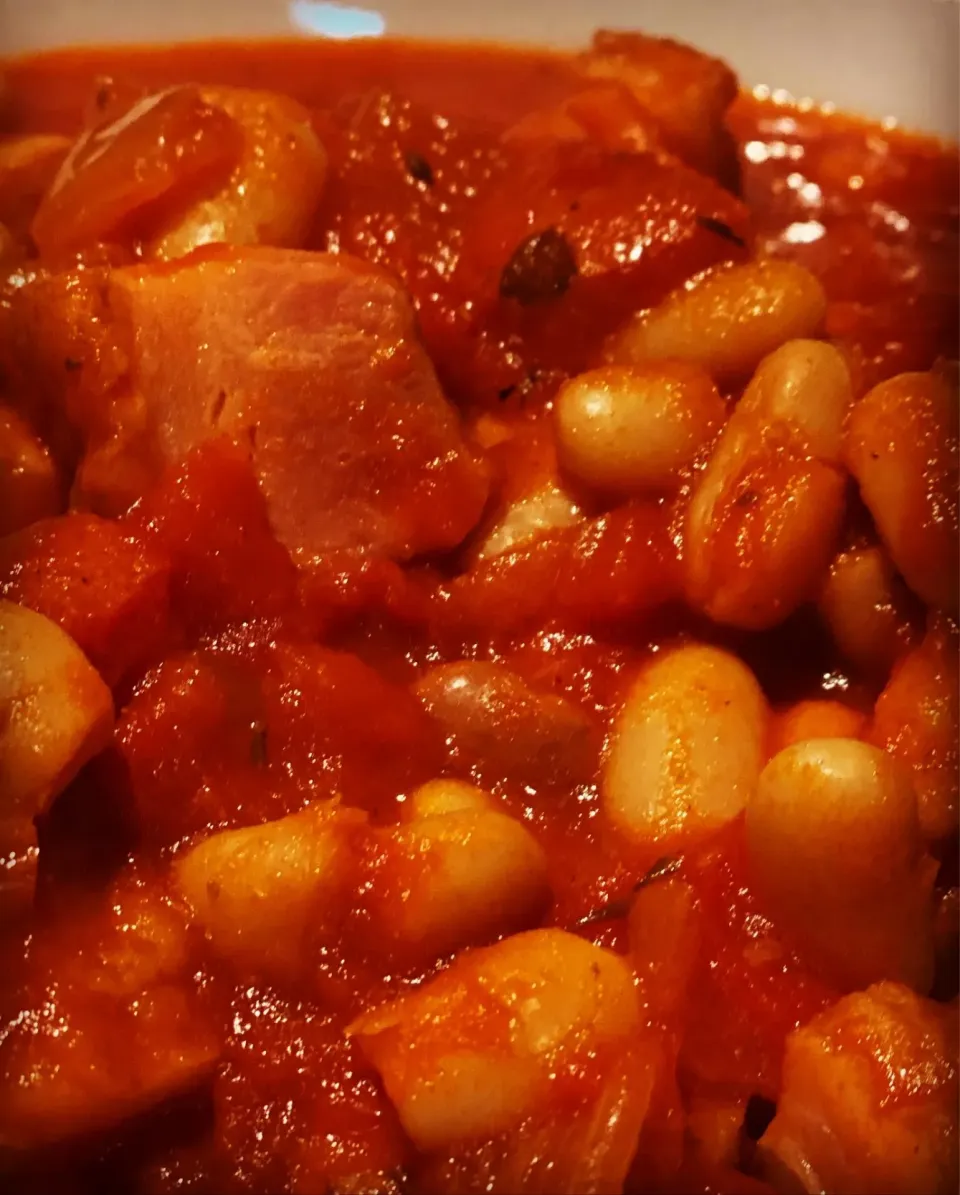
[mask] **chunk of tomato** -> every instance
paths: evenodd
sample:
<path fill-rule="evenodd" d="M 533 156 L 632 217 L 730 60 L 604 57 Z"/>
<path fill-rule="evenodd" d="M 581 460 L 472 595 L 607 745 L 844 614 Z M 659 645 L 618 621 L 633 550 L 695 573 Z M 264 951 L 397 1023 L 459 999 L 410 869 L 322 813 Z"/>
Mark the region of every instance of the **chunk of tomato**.
<path fill-rule="evenodd" d="M 679 567 L 676 546 L 671 538 L 669 509 L 653 503 L 636 502 L 589 521 L 547 533 L 535 541 L 486 560 L 439 591 L 434 613 L 440 633 L 451 630 L 501 633 L 539 626 L 554 620 L 576 629 L 641 618 L 679 595 Z"/>
<path fill-rule="evenodd" d="M 702 949 L 693 974 L 680 1057 L 681 1071 L 692 1086 L 704 1083 L 735 1089 L 747 1096 L 754 1094 L 777 1099 L 786 1036 L 837 999 L 839 994 L 817 977 L 785 946 L 772 922 L 765 916 L 748 884 L 741 818 L 724 829 L 719 836 L 688 858 L 683 872 L 698 892 L 701 909 Z"/>
<path fill-rule="evenodd" d="M 124 521 L 165 548 L 172 562 L 171 597 L 173 608 L 190 633 L 197 634 L 248 619 L 275 620 L 292 614 L 297 604 L 297 572 L 286 549 L 279 544 L 272 531 L 265 503 L 247 454 L 227 439 L 201 444 L 178 465 L 169 468 L 159 483 L 134 507 Z"/>
<path fill-rule="evenodd" d="M 134 529 L 87 513 L 73 513 L 38 521 L 0 542 L 0 596 L 38 611 L 58 624 L 75 640 L 111 687 L 160 656 L 168 638 L 170 564 L 163 547 L 137 534 Z"/>

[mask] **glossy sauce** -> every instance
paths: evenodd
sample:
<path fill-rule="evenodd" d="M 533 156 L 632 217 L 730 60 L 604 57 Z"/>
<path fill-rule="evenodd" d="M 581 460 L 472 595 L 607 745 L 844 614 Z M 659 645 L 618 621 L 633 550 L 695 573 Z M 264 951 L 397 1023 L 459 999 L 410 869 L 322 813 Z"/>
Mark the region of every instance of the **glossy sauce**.
<path fill-rule="evenodd" d="M 404 570 L 334 560 L 301 584 L 307 610 L 292 611 L 295 584 L 270 537 L 260 537 L 229 462 L 211 461 L 204 485 L 248 531 L 240 548 L 217 540 L 216 520 L 203 532 L 223 575 L 185 599 L 198 621 L 183 634 L 203 640 L 199 655 L 157 662 L 178 644 L 150 645 L 116 665 L 125 707 L 119 737 L 150 787 L 157 843 L 183 836 L 175 796 L 187 783 L 203 795 L 186 822 L 220 826 L 241 812 L 246 823 L 288 812 L 304 798 L 343 790 L 380 820 L 393 820 L 396 796 L 441 771 L 487 784 L 545 845 L 556 899 L 549 922 L 570 929 L 610 901 L 612 914 L 581 930 L 607 945 L 623 940 L 622 900 L 655 862 L 610 840 L 601 825 L 596 781 L 566 793 L 487 774 L 474 758 L 450 756 L 403 689 L 430 664 L 465 656 L 498 660 L 606 723 L 640 662 L 677 636 L 696 635 L 734 646 L 749 661 L 775 705 L 823 695 L 867 711 L 877 686 L 845 669 L 808 612 L 753 639 L 711 628 L 669 605 L 646 620 L 621 607 L 589 609 L 597 578 L 622 568 L 623 587 L 677 567 L 671 537 L 686 495 L 651 528 L 638 516 L 615 563 L 569 530 L 521 553 L 520 572 L 456 581 L 462 558 L 421 561 Z M 523 115 L 561 102 L 575 86 L 567 59 L 549 54 L 381 43 L 297 44 L 80 52 L 21 60 L 6 67 L 5 129 L 12 132 L 76 132 L 99 89 L 155 88 L 189 80 L 276 89 L 309 105 L 335 170 L 308 246 L 358 254 L 397 271 L 416 300 L 423 335 L 446 388 L 472 421 L 490 417 L 521 428 L 542 410 L 562 376 L 582 368 L 595 348 L 596 292 L 584 288 L 557 328 L 529 318 L 475 335 L 477 313 L 493 283 L 480 267 L 527 225 L 527 181 L 499 137 Z M 419 1167 L 377 1080 L 340 1033 L 348 1017 L 423 978 L 381 959 L 361 895 L 336 950 L 328 950 L 307 990 L 285 995 L 237 982 L 211 964 L 200 969 L 193 995 L 227 1039 L 213 1091 L 154 1116 L 119 1139 L 95 1140 L 64 1164 L 78 1189 L 124 1189 L 138 1192 L 316 1190 L 321 1176 Z M 826 331 L 853 354 L 859 393 L 883 377 L 958 357 L 958 159 L 933 141 L 793 102 L 777 103 L 759 92 L 736 101 L 728 120 L 739 149 L 745 207 L 709 183 L 696 196 L 758 247 L 803 263 L 823 280 L 829 300 Z M 708 918 L 682 1060 L 689 1087 L 776 1097 L 783 1036 L 836 998 L 782 943 L 748 889 L 737 824 L 721 839 L 684 860 L 682 875 L 693 884 Z M 90 877 L 107 876 L 132 844 L 102 805 L 118 760 L 102 757 L 82 773 L 42 830 L 42 899 L 49 919 L 98 896 Z M 577 226 L 599 277 L 609 252 L 623 261 L 634 247 L 603 240 L 617 212 L 574 200 L 610 168 L 587 152 L 566 165 L 544 204 Z M 717 257 L 712 232 L 690 242 L 645 244 L 628 302 L 645 306 Z M 296 637 L 314 615 L 323 628 L 325 648 L 271 648 L 278 628 Z M 534 435 L 500 463 L 506 479 L 530 476 L 539 452 Z M 194 507 L 173 501 L 156 506 L 171 538 L 192 523 Z M 649 185 L 640 165 L 619 162 L 618 194 Z M 313 665 L 328 648 L 353 652 L 381 675 L 329 652 L 327 689 Z M 148 889 L 157 865 L 148 824 L 138 867 Z M 69 919 L 50 951 L 82 955 Z M 558 567 L 566 578 L 558 609 L 537 603 L 555 592 Z M 105 1034 L 93 1004 L 74 1014 Z M 605 292 L 604 320 L 628 300 Z M 128 518 L 137 535 L 150 522 L 148 509 Z M 20 943 L 4 945 L 12 969 L 19 970 Z M 97 932 L 112 921 L 107 910 L 89 914 Z M 571 576 L 570 556 L 598 562 Z M 89 835 L 91 806 L 107 824 Z M 327 737 L 315 731 L 316 710 L 324 710 Z M 53 1157 L 51 1182 L 61 1184 L 65 1171 Z M 243 631 L 208 632 L 243 618 Z M 663 211 L 687 184 L 678 176 Z M 737 244 L 724 244 L 720 256 L 743 256 Z"/>

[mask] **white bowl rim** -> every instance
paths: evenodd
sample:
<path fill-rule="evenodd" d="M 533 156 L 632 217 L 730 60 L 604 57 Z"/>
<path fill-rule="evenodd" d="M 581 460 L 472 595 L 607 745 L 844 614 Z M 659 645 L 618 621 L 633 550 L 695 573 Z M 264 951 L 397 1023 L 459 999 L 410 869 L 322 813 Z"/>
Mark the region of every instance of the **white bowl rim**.
<path fill-rule="evenodd" d="M 960 56 L 960 2 L 956 0 L 589 0 L 485 0 L 480 4 L 451 0 L 215 0 L 0 0 L 0 46 L 8 55 L 74 45 L 153 43 L 222 38 L 309 35 L 309 28 L 332 27 L 341 31 L 364 30 L 380 28 L 389 35 L 451 40 L 480 40 L 568 47 L 584 44 L 596 27 L 639 28 L 656 35 L 674 36 L 728 60 L 747 87 L 762 84 L 875 119 L 894 118 L 901 126 L 956 139 L 960 128 L 957 63 Z"/>

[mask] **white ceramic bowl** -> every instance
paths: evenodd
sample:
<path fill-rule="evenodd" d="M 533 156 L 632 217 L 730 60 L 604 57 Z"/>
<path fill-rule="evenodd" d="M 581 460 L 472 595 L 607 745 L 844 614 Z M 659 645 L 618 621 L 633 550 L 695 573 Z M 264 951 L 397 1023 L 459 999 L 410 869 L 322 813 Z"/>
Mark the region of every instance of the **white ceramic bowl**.
<path fill-rule="evenodd" d="M 676 36 L 727 59 L 747 85 L 764 84 L 877 118 L 895 117 L 904 126 L 955 138 L 958 131 L 958 58 L 959 0 L 539 0 L 353 0 L 339 4 L 313 0 L 0 0 L 0 47 L 8 53 L 74 44 L 146 42 L 204 38 L 326 34 L 341 37 L 386 34 L 443 39 L 481 39 L 569 46 L 582 44 L 595 27 L 640 28 L 655 34 Z"/>

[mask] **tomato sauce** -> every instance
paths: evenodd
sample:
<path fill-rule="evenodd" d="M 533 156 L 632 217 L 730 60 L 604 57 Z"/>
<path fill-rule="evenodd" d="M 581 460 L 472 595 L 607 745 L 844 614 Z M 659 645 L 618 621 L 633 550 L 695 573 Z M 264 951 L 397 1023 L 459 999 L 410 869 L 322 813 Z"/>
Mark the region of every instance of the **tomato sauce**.
<path fill-rule="evenodd" d="M 155 890 L 171 847 L 206 830 L 273 819 L 337 794 L 386 825 L 399 816 L 397 796 L 440 774 L 475 781 L 492 791 L 545 847 L 554 899 L 547 922 L 622 948 L 628 897 L 659 855 L 628 850 L 603 824 L 597 774 L 571 788 L 501 773 L 444 740 L 408 688 L 430 665 L 465 658 L 500 662 L 608 726 L 636 669 L 664 644 L 694 636 L 733 648 L 750 662 L 775 708 L 822 695 L 866 713 L 879 690 L 841 660 L 809 608 L 756 637 L 709 626 L 681 606 L 677 534 L 690 489 L 656 507 L 583 500 L 595 518 L 479 564 L 466 553 L 432 554 L 405 564 L 335 552 L 299 571 L 272 534 L 262 497 L 242 456 L 216 442 L 194 452 L 117 521 L 78 513 L 50 528 L 38 523 L 0 544 L 0 591 L 64 625 L 112 686 L 119 711 L 114 746 L 85 766 L 40 826 L 39 925 L 3 941 L 3 1021 L 46 1001 L 52 1012 L 3 1063 L 8 1077 L 66 1022 L 96 1068 L 117 1012 L 102 992 L 89 995 L 89 970 L 114 951 L 125 977 L 145 949 L 187 951 L 192 929 L 145 927 L 137 892 Z M 562 104 L 578 87 L 570 59 L 553 53 L 379 42 L 328 45 L 303 42 L 70 51 L 5 64 L 4 131 L 76 135 L 90 110 L 118 95 L 197 81 L 280 91 L 309 106 L 333 174 L 305 247 L 354 254 L 397 273 L 414 300 L 422 336 L 445 389 L 480 436 L 533 425 L 563 379 L 592 363 L 610 326 L 716 262 L 744 260 L 752 249 L 801 262 L 822 280 L 828 299 L 826 333 L 849 353 L 858 394 L 885 377 L 958 359 L 958 154 L 934 140 L 757 92 L 739 96 L 726 117 L 740 160 L 739 195 L 680 163 L 655 171 L 647 159 L 576 144 L 529 163 L 502 136 L 525 115 Z M 245 982 L 208 958 L 198 965 L 187 998 L 222 1044 L 214 1079 L 123 1126 L 17 1162 L 22 1189 L 231 1192 L 404 1191 L 405 1175 L 428 1175 L 372 1068 L 341 1032 L 350 1017 L 424 981 L 422 970 L 385 955 L 361 889 L 334 948 L 324 944 L 316 971 L 294 992 Z M 705 915 L 678 1063 L 683 1093 L 777 1097 L 784 1037 L 838 997 L 787 945 L 750 890 L 739 821 L 679 864 Z M 557 227 L 581 247 L 580 272 L 548 319 L 537 306 L 501 310 L 501 264 L 531 227 Z M 489 456 L 505 493 L 544 463 L 535 434 Z M 655 229 L 637 229 L 623 211 L 654 192 Z M 728 1172 L 722 1190 L 754 1189 L 749 1177 Z M 132 853 L 125 895 L 108 887 Z M 675 231 L 692 209 L 704 218 L 692 235 Z M 159 566 L 170 571 L 166 590 L 149 583 Z M 702 1191 L 720 1189 L 691 1162 Z M 60 959 L 71 965 L 47 993 Z M 680 1189 L 674 1172 L 657 1189 Z"/>
<path fill-rule="evenodd" d="M 778 105 L 761 91 L 738 102 L 729 116 L 744 162 L 744 195 L 757 223 L 757 235 L 765 248 L 805 264 L 823 280 L 830 302 L 826 325 L 831 336 L 857 346 L 865 387 L 893 373 L 928 367 L 939 355 L 953 360 L 957 354 L 958 294 L 957 191 L 960 181 L 957 159 L 936 141 L 802 104 Z"/>

